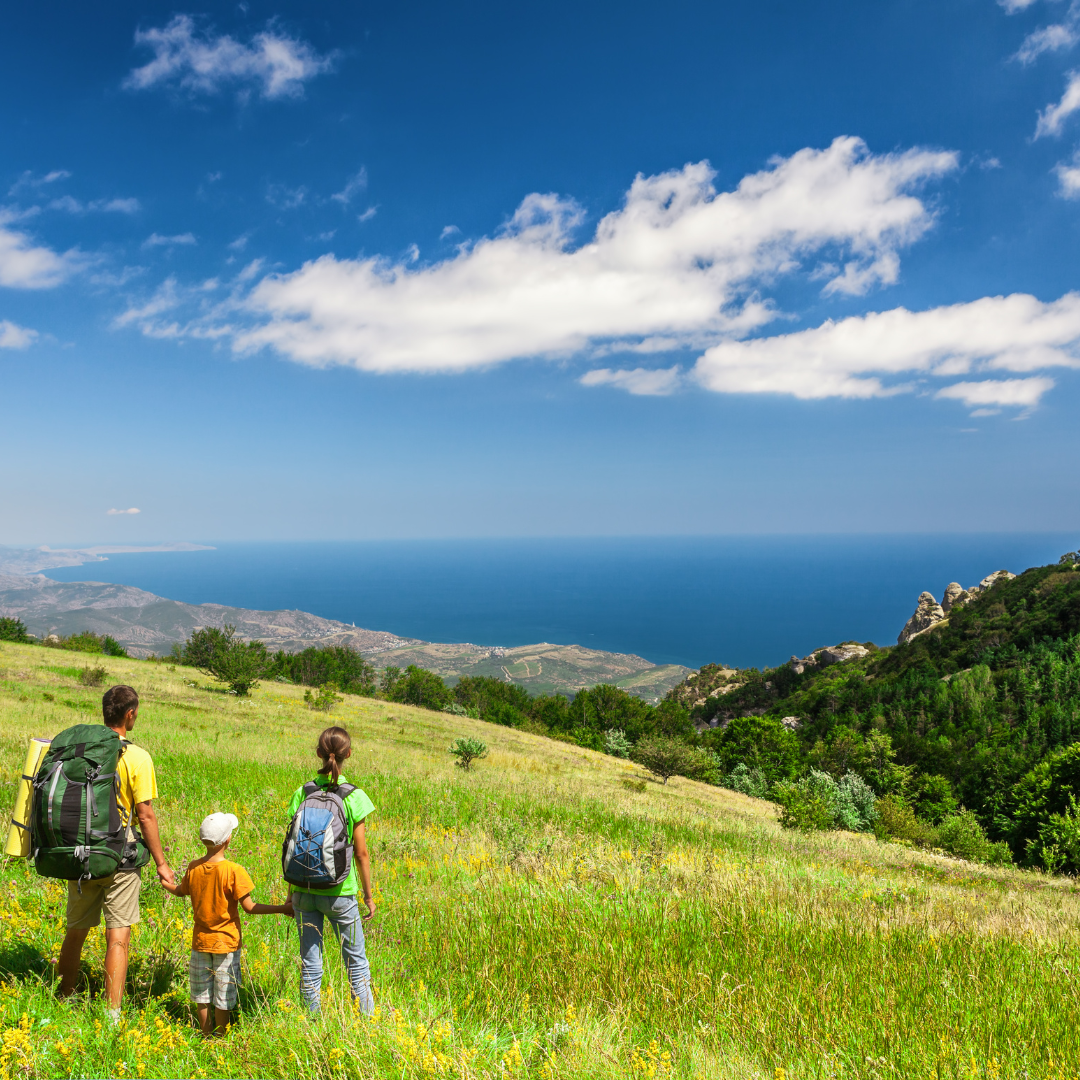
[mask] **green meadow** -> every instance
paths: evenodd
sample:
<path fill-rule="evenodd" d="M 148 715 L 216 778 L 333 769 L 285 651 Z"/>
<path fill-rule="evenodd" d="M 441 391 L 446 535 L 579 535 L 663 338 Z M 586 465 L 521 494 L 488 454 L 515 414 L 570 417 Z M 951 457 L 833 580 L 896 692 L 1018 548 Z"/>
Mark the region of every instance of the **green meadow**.
<path fill-rule="evenodd" d="M 849 833 L 802 834 L 780 830 L 772 804 L 679 778 L 659 785 L 631 763 L 534 735 L 457 716 L 348 696 L 329 717 L 352 732 L 354 754 L 344 775 L 367 790 L 376 807 L 368 826 L 378 912 L 366 928 L 378 1009 L 370 1020 L 352 1010 L 338 956 L 328 956 L 323 1013 L 313 1021 L 300 1009 L 296 928 L 283 916 L 245 919 L 245 984 L 235 1025 L 222 1040 L 198 1037 L 188 1000 L 186 965 L 191 919 L 187 901 L 171 898 L 144 870 L 143 921 L 135 932 L 123 1020 L 111 1026 L 100 1002 L 104 935 L 94 931 L 83 959 L 88 993 L 80 1003 L 57 1003 L 51 970 L 64 930 L 63 883 L 38 878 L 25 860 L 5 860 L 0 871 L 0 1075 L 6 1077 L 678 1077 L 682 1078 L 971 1077 L 1071 1078 L 1080 1073 L 1080 898 L 1074 881 L 1016 869 L 986 868 Z M 9 807 L 30 737 L 99 718 L 100 692 L 78 682 L 83 664 L 105 665 L 111 682 L 130 682 L 143 697 L 135 739 L 155 757 L 160 789 L 157 811 L 174 870 L 201 852 L 197 824 L 210 810 L 232 810 L 241 820 L 231 851 L 255 878 L 257 901 L 281 901 L 280 852 L 288 796 L 313 772 L 315 738 L 329 718 L 304 707 L 302 687 L 267 682 L 244 700 L 185 668 L 0 644 L 0 768 Z M 455 767 L 446 747 L 457 736 L 482 737 L 492 752 L 467 772 Z"/>

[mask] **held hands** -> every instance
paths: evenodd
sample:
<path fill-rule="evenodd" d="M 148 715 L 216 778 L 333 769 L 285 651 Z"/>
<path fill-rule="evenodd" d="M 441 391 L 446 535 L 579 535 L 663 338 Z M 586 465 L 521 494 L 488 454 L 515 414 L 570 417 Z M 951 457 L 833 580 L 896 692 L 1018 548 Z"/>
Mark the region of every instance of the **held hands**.
<path fill-rule="evenodd" d="M 281 907 L 281 914 L 282 914 L 288 917 L 294 917 L 295 913 L 292 902 L 290 897 Z"/>
<path fill-rule="evenodd" d="M 167 863 L 165 862 L 157 866 L 157 871 L 158 877 L 161 882 L 169 891 L 173 891 L 176 887 L 176 882 L 174 873 Z"/>

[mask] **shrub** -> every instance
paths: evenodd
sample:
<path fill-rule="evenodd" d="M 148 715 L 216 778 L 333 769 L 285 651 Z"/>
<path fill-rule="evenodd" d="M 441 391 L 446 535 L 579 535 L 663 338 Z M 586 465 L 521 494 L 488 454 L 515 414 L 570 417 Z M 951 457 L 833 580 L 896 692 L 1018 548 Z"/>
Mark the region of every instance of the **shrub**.
<path fill-rule="evenodd" d="M 467 771 L 470 769 L 473 761 L 485 758 L 488 754 L 487 745 L 479 739 L 459 737 L 449 748 L 449 753 L 456 758 L 455 765 Z"/>
<path fill-rule="evenodd" d="M 0 621 L 0 641 L 5 641 L 17 643 L 29 643 L 31 639 L 24 624 L 19 618 L 2 617 Z"/>
<path fill-rule="evenodd" d="M 337 685 L 331 681 L 317 688 L 313 694 L 311 690 L 306 690 L 304 694 L 305 704 L 311 709 L 328 713 L 344 699 L 337 692 Z"/>
<path fill-rule="evenodd" d="M 903 841 L 925 848 L 937 846 L 937 833 L 932 825 L 918 817 L 913 807 L 898 795 L 887 795 L 877 801 L 878 818 L 874 831 L 880 839 L 891 839 Z"/>
<path fill-rule="evenodd" d="M 86 667 L 79 673 L 79 680 L 82 685 L 86 686 L 97 687 L 102 685 L 108 674 L 107 669 L 102 666 L 96 666 L 94 667 Z"/>
<path fill-rule="evenodd" d="M 1012 862 L 1009 846 L 1003 842 L 991 843 L 973 811 L 962 810 L 955 814 L 945 817 L 937 827 L 938 845 L 947 852 L 970 861 L 995 865 L 1008 865 Z"/>
<path fill-rule="evenodd" d="M 604 735 L 604 750 L 606 754 L 624 759 L 629 758 L 633 745 L 627 737 L 622 729 L 613 728 L 606 731 Z"/>
<path fill-rule="evenodd" d="M 362 696 L 374 696 L 376 688 L 375 669 L 357 650 L 344 646 L 317 647 L 311 646 L 296 654 L 289 654 L 279 650 L 274 656 L 272 668 L 267 673 L 276 679 L 300 685 L 319 687 L 331 682 L 341 691 Z"/>
<path fill-rule="evenodd" d="M 715 729 L 705 736 L 705 742 L 718 753 L 723 771 L 730 774 L 739 764 L 745 764 L 748 769 L 760 772 L 770 781 L 790 779 L 797 775 L 801 755 L 797 736 L 776 718 L 760 716 L 745 716 L 731 719 L 723 729 Z"/>
<path fill-rule="evenodd" d="M 757 798 L 767 798 L 769 794 L 771 785 L 760 768 L 750 768 L 744 763 L 739 763 L 729 774 L 720 780 L 720 786 Z"/>
<path fill-rule="evenodd" d="M 853 831 L 868 831 L 874 827 L 878 814 L 874 793 L 859 775 L 849 771 L 839 782 L 827 773 L 812 768 L 806 777 L 796 782 L 782 781 L 773 786 L 772 798 L 781 807 L 781 825 L 787 828 L 796 828 L 802 831 L 837 829 Z"/>
<path fill-rule="evenodd" d="M 242 641 L 236 637 L 235 627 L 227 625 L 221 629 L 208 627 L 195 631 L 187 641 L 183 651 L 184 662 L 229 685 L 231 691 L 240 696 L 246 696 L 270 667 L 272 662 L 263 643 L 259 641 Z"/>
<path fill-rule="evenodd" d="M 443 706 L 442 711 L 453 715 L 464 716 L 468 715 L 468 710 L 463 706 L 456 702 L 452 702 Z"/>

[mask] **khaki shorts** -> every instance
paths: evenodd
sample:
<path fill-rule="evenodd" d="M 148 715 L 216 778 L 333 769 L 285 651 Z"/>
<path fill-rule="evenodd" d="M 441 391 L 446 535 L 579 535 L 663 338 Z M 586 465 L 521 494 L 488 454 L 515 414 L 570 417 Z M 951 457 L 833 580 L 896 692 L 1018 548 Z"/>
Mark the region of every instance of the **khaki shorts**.
<path fill-rule="evenodd" d="M 191 951 L 189 961 L 189 981 L 192 1000 L 197 1004 L 213 1004 L 215 1008 L 228 1012 L 236 1007 L 241 980 L 241 952 L 239 948 L 232 953 L 218 954 Z"/>
<path fill-rule="evenodd" d="M 141 887 L 141 878 L 139 869 L 119 871 L 110 877 L 81 882 L 81 895 L 78 882 L 68 881 L 67 911 L 67 928 L 72 929 L 91 929 L 100 925 L 102 911 L 104 910 L 106 928 L 111 929 L 129 927 L 141 921 L 139 902 Z"/>

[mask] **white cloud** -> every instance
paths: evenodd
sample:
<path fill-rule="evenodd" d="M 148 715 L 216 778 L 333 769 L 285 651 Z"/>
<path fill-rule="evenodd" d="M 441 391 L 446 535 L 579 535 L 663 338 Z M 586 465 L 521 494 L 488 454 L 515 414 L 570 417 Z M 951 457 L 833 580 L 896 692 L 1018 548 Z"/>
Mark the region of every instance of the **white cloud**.
<path fill-rule="evenodd" d="M 1055 24 L 1035 30 L 1025 39 L 1015 58 L 1024 64 L 1029 64 L 1042 54 L 1072 47 L 1078 39 L 1075 27 L 1067 24 Z"/>
<path fill-rule="evenodd" d="M 675 392 L 681 383 L 680 370 L 677 365 L 667 369 L 648 369 L 644 368 L 626 369 L 596 369 L 588 372 L 580 378 L 579 382 L 587 387 L 608 385 L 623 389 L 633 395 L 644 396 L 666 396 Z"/>
<path fill-rule="evenodd" d="M 199 33 L 191 16 L 178 14 L 165 27 L 135 32 L 135 42 L 152 50 L 155 57 L 147 64 L 131 71 L 124 83 L 126 88 L 139 90 L 162 86 L 176 87 L 191 94 L 216 94 L 228 85 L 255 86 L 264 99 L 302 96 L 305 83 L 332 68 L 332 57 L 319 55 L 309 43 L 277 33 L 271 25 L 245 44 L 227 35 L 216 36 L 209 32 Z"/>
<path fill-rule="evenodd" d="M 347 181 L 342 191 L 331 195 L 331 199 L 346 205 L 358 194 L 362 193 L 367 188 L 368 180 L 366 168 L 362 168 Z"/>
<path fill-rule="evenodd" d="M 440 234 L 440 240 L 444 240 L 455 235 L 460 235 L 461 230 L 457 225 L 448 225 L 443 228 Z"/>
<path fill-rule="evenodd" d="M 936 398 L 956 399 L 968 406 L 1011 406 L 1034 407 L 1045 393 L 1055 386 L 1054 380 L 1047 377 L 1032 377 L 1023 379 L 993 380 L 970 382 L 961 382 L 942 389 L 935 394 Z M 981 408 L 975 415 L 991 415 L 993 411 Z"/>
<path fill-rule="evenodd" d="M 38 337 L 38 333 L 31 329 L 20 326 L 7 320 L 0 320 L 0 348 L 19 349 L 26 348 Z"/>
<path fill-rule="evenodd" d="M 134 214 L 142 208 L 137 198 L 119 198 L 94 200 L 85 204 L 69 195 L 65 195 L 50 202 L 49 209 L 78 214 L 89 212 L 117 212 L 129 214 Z"/>
<path fill-rule="evenodd" d="M 803 399 L 879 397 L 912 390 L 911 377 L 949 378 L 977 371 L 1031 372 L 1048 367 L 1080 368 L 1080 293 L 1070 293 L 1049 304 L 1025 294 L 983 298 L 972 302 L 918 312 L 901 308 L 828 322 L 809 330 L 746 341 L 726 341 L 707 350 L 698 361 L 692 374 L 707 390 L 730 393 L 782 393 Z M 1046 379 L 954 384 L 937 395 L 968 400 L 971 394 L 982 393 L 986 402 L 1032 405 L 1054 383 Z"/>
<path fill-rule="evenodd" d="M 1060 163 L 1054 169 L 1059 181 L 1059 194 L 1064 198 L 1070 199 L 1080 197 L 1080 155 L 1074 155 L 1072 164 Z"/>
<path fill-rule="evenodd" d="M 143 248 L 149 248 L 163 246 L 173 246 L 177 245 L 184 246 L 196 245 L 197 241 L 194 235 L 190 232 L 171 236 L 160 235 L 155 232 L 143 242 Z"/>
<path fill-rule="evenodd" d="M 304 204 L 308 194 L 308 189 L 302 185 L 293 190 L 282 184 L 272 184 L 268 189 L 266 198 L 269 203 L 280 209 L 294 209 Z"/>
<path fill-rule="evenodd" d="M 376 216 L 378 210 L 378 206 L 370 206 L 365 211 L 358 215 L 357 219 L 359 223 L 364 223 Z"/>
<path fill-rule="evenodd" d="M 59 254 L 46 247 L 36 246 L 26 233 L 6 227 L 17 216 L 9 211 L 0 210 L 0 286 L 29 289 L 54 287 L 59 284 L 76 269 L 80 257 L 74 252 Z"/>
<path fill-rule="evenodd" d="M 456 256 L 428 266 L 379 259 L 339 260 L 329 254 L 290 274 L 265 277 L 253 290 L 247 307 L 265 323 L 236 336 L 238 351 L 270 346 L 295 361 L 318 366 L 344 364 L 371 371 L 460 370 L 519 357 L 631 349 L 646 351 L 702 345 L 723 335 L 745 333 L 776 316 L 770 304 L 755 295 L 756 290 L 800 268 L 805 260 L 826 254 L 840 264 L 828 272 L 825 292 L 855 294 L 897 280 L 900 248 L 917 240 L 933 224 L 933 215 L 916 193 L 918 186 L 957 168 L 955 153 L 923 150 L 873 156 L 859 138 L 840 137 L 824 150 L 805 149 L 743 179 L 734 191 L 716 193 L 713 170 L 704 162 L 633 181 L 622 208 L 605 216 L 587 242 L 573 247 L 573 236 L 584 215 L 574 203 L 554 195 L 528 195 L 501 234 L 459 247 Z"/>
<path fill-rule="evenodd" d="M 1059 135 L 1066 119 L 1080 108 L 1080 72 L 1069 72 L 1066 89 L 1060 101 L 1055 105 L 1050 105 L 1039 114 L 1035 138 L 1047 135 Z"/>
<path fill-rule="evenodd" d="M 106 511 L 107 515 L 136 515 L 142 512 L 140 509 L 132 507 L 127 509 L 119 509 L 113 508 Z"/>
<path fill-rule="evenodd" d="M 1008 14 L 1013 14 L 1030 7 L 1036 0 L 999 0 L 1000 7 L 1003 7 Z"/>

